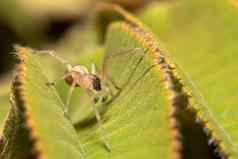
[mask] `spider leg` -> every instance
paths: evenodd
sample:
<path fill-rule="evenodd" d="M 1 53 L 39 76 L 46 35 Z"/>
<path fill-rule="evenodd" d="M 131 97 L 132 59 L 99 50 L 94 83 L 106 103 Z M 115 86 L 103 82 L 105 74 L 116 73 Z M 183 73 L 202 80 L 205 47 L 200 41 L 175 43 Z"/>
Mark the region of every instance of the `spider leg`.
<path fill-rule="evenodd" d="M 105 86 L 106 92 L 107 92 L 111 95 L 109 96 L 113 96 L 114 94 L 112 89 L 109 83 L 107 82 L 102 81 L 102 82 L 106 87 Z M 100 75 L 97 73 L 96 64 L 94 63 L 92 63 L 91 68 L 91 73 L 98 76 L 99 77 L 101 78 L 100 79 L 104 80 L 101 75 Z M 116 82 L 111 81 L 111 83 L 115 89 L 119 90 L 120 88 L 114 83 Z"/>
<path fill-rule="evenodd" d="M 129 77 L 128 81 L 130 81 L 130 80 L 134 74 L 134 73 L 146 54 L 145 53 L 146 50 L 142 48 L 138 47 L 134 47 L 136 48 L 131 48 L 124 50 L 120 50 L 119 52 L 106 56 L 105 56 L 103 64 L 102 78 L 110 81 L 110 82 L 114 87 L 116 89 L 119 91 L 125 86 L 118 86 L 114 80 L 109 76 L 106 70 L 107 65 L 106 61 L 109 61 L 113 59 L 114 58 L 122 56 L 126 54 L 137 53 L 137 51 L 141 51 L 143 52 L 139 52 L 140 57 L 138 61 L 135 65 L 136 65 L 134 71 L 132 71 L 131 75 Z M 128 83 L 127 81 L 126 83 Z"/>
<path fill-rule="evenodd" d="M 98 101 L 98 96 L 97 92 L 91 90 L 87 90 L 87 94 L 91 97 L 92 104 L 92 108 L 96 118 L 97 122 L 98 129 L 100 133 L 101 137 L 101 139 L 106 149 L 110 152 L 112 148 L 111 147 L 111 146 L 105 136 L 106 136 L 106 130 L 104 129 L 100 113 L 96 106 L 96 104 Z"/>
<path fill-rule="evenodd" d="M 31 53 L 42 54 L 47 54 L 54 58 L 61 63 L 65 65 L 66 65 L 67 68 L 72 68 L 71 64 L 65 60 L 61 57 L 55 54 L 55 52 L 51 50 L 32 50 L 34 49 L 30 50 L 33 52 Z"/>
<path fill-rule="evenodd" d="M 69 74 L 70 73 L 67 73 L 62 76 L 54 80 L 50 80 L 46 83 L 48 86 L 52 86 L 56 85 L 56 83 L 60 81 L 65 79 Z"/>
<path fill-rule="evenodd" d="M 94 112 L 97 120 L 98 128 L 101 134 L 102 138 L 101 138 L 104 145 L 109 152 L 113 149 L 112 148 L 105 136 L 106 136 L 106 132 L 103 126 L 100 114 L 96 107 L 95 103 L 93 103 L 92 106 Z"/>
<path fill-rule="evenodd" d="M 91 65 L 91 73 L 95 75 L 97 75 L 97 72 L 96 65 L 97 64 L 93 63 Z"/>
<path fill-rule="evenodd" d="M 70 87 L 70 88 L 67 95 L 66 106 L 64 112 L 67 113 L 68 113 L 68 110 L 71 98 L 76 85 L 76 84 L 75 80 Z"/>

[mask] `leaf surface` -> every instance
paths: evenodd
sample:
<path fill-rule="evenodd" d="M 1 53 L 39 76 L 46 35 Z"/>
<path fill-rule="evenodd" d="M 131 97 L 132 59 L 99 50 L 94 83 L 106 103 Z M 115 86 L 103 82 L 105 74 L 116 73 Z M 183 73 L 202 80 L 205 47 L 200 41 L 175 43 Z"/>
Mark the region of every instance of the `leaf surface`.
<path fill-rule="evenodd" d="M 221 145 L 230 156 L 230 158 L 238 158 L 238 124 L 237 108 L 238 100 L 237 91 L 238 73 L 237 53 L 238 49 L 237 44 L 238 36 L 236 20 L 238 16 L 237 5 L 236 1 L 207 1 L 203 0 L 199 1 L 190 1 L 184 0 L 176 4 L 155 5 L 149 7 L 145 12 L 141 14 L 141 19 L 153 29 L 153 30 L 163 42 L 171 57 L 177 63 L 186 86 L 192 91 L 194 98 L 193 106 L 198 110 L 201 117 L 208 122 L 207 126 L 213 131 L 213 135 L 221 141 Z"/>
<path fill-rule="evenodd" d="M 85 128 L 83 124 L 78 123 L 78 133 L 84 136 L 83 141 L 84 142 L 88 143 L 86 148 L 88 151 L 90 158 L 104 158 L 108 156 L 110 158 L 144 158 L 149 156 L 151 158 L 170 158 L 171 152 L 171 144 L 170 129 L 168 123 L 168 110 L 165 98 L 163 85 L 160 80 L 159 69 L 155 67 L 151 68 L 155 61 L 154 57 L 143 50 L 146 50 L 139 41 L 136 36 L 133 37 L 122 23 L 116 23 L 109 28 L 106 44 L 106 55 L 104 63 L 106 65 L 104 68 L 107 73 L 110 77 L 121 89 L 120 93 L 114 98 L 112 102 L 106 105 L 102 105 L 106 110 L 102 115 L 104 121 L 103 125 L 106 131 L 105 135 L 112 147 L 112 151 L 109 153 L 102 148 L 102 142 L 100 139 L 101 135 L 96 126 L 88 127 Z M 129 50 L 132 48 L 141 48 L 137 51 L 132 51 L 123 54 L 123 50 Z M 162 149 L 158 147 L 159 144 L 164 145 Z M 123 55 L 114 55 L 118 53 Z"/>
<path fill-rule="evenodd" d="M 30 49 L 20 47 L 17 49 L 17 53 L 20 58 L 21 62 L 18 67 L 17 72 L 13 86 L 12 107 L 4 128 L 3 135 L 3 142 L 4 148 L 1 155 L 5 158 L 22 158 L 26 157 L 39 158 L 83 158 L 82 147 L 79 141 L 79 138 L 75 131 L 71 122 L 66 116 L 63 111 L 64 106 L 55 89 L 47 86 L 47 79 L 42 72 L 36 56 L 32 54 Z"/>

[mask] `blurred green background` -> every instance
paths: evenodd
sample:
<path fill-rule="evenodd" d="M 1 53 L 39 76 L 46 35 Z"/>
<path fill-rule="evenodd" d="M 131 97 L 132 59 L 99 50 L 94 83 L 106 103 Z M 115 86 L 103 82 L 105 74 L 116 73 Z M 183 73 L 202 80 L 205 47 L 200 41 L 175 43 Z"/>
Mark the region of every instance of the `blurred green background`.
<path fill-rule="evenodd" d="M 92 13 L 92 9 L 97 3 L 103 1 L 95 0 L 53 0 L 55 1 L 41 0 L 36 1 L 28 0 L 11 0 L 7 1 L 3 0 L 0 3 L 0 72 L 0 79 L 6 76 L 6 74 L 13 68 L 16 61 L 11 53 L 15 50 L 13 50 L 13 45 L 18 44 L 35 48 L 40 49 L 51 48 L 55 48 L 60 40 L 64 39 L 65 35 L 72 27 L 76 26 L 80 26 L 79 29 L 86 25 Z M 103 0 L 119 4 L 125 8 L 132 11 L 138 11 L 151 1 L 157 1 L 155 0 L 135 0 L 131 1 L 127 0 Z"/>

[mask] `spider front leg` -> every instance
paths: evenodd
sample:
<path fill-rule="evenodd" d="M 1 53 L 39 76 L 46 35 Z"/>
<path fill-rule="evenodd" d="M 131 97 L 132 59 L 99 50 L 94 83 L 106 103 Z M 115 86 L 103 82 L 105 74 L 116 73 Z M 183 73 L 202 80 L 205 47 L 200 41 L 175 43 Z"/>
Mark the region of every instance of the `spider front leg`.
<path fill-rule="evenodd" d="M 74 80 L 70 86 L 70 88 L 68 92 L 66 101 L 65 105 L 66 104 L 64 109 L 64 113 L 67 114 L 68 112 L 68 110 L 71 98 L 74 90 L 76 86 L 76 82 Z M 46 84 L 46 85 L 51 86 L 55 86 L 57 82 L 62 81 L 60 80 L 65 80 L 65 79 L 69 74 L 70 76 L 70 73 L 66 73 L 66 74 L 57 79 L 48 81 Z"/>
<path fill-rule="evenodd" d="M 66 74 L 54 80 L 49 80 L 46 84 L 49 86 L 55 86 L 57 82 L 62 81 L 60 80 L 65 80 L 65 78 L 70 74 Z"/>
<path fill-rule="evenodd" d="M 73 82 L 72 85 L 71 85 L 67 95 L 66 106 L 64 110 L 64 111 L 67 115 L 69 107 L 73 92 L 76 86 L 76 82 Z"/>

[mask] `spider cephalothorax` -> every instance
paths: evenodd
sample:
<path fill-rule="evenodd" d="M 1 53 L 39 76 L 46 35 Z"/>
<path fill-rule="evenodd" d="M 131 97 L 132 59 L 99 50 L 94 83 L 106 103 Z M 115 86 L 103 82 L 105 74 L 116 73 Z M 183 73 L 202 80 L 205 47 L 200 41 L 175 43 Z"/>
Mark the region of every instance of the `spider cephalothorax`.
<path fill-rule="evenodd" d="M 95 90 L 96 91 L 100 91 L 101 89 L 101 81 L 99 77 L 95 74 L 89 73 L 88 69 L 84 66 L 82 65 L 74 65 L 76 66 L 69 67 L 65 74 L 65 78 L 64 78 L 66 82 L 70 85 L 80 86 L 81 87 L 85 89 Z"/>

